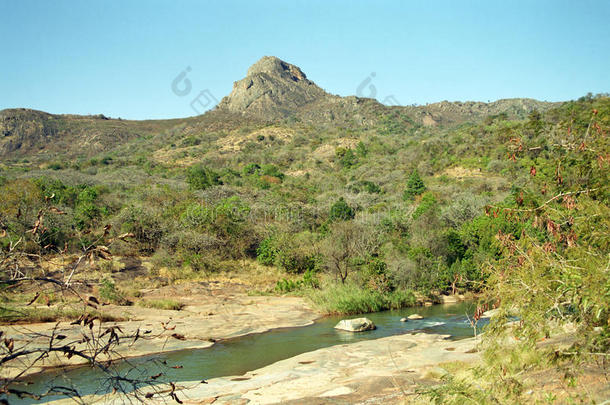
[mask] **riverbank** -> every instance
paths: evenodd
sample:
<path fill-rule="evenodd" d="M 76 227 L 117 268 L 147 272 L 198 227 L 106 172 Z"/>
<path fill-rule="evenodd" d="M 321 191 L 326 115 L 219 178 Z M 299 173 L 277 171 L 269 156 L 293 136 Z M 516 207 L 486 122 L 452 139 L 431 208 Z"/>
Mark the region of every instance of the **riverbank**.
<path fill-rule="evenodd" d="M 137 330 L 142 337 L 134 342 L 133 339 L 126 339 L 117 346 L 113 358 L 134 357 L 185 349 L 197 349 L 209 347 L 217 341 L 255 333 L 260 333 L 278 328 L 297 327 L 310 325 L 322 315 L 312 309 L 303 298 L 286 296 L 250 296 L 245 286 L 220 281 L 194 282 L 168 286 L 155 291 L 151 298 L 178 298 L 183 305 L 181 310 L 166 310 L 136 306 L 123 306 L 109 305 L 104 307 L 104 313 L 128 320 L 119 322 L 105 322 L 103 327 L 119 326 L 125 336 L 135 335 Z M 7 335 L 13 336 L 17 345 L 22 341 L 29 341 L 31 347 L 48 344 L 48 339 L 44 337 L 52 332 L 66 336 L 65 341 L 80 341 L 84 327 L 78 327 L 66 322 L 58 324 L 53 322 L 22 325 L 8 325 L 1 328 Z M 53 354 L 28 370 L 24 375 L 31 375 L 52 367 L 83 364 L 87 361 L 75 356 L 69 359 L 62 354 Z M 23 369 L 3 367 L 3 377 L 10 378 Z M 171 335 L 180 336 L 179 340 Z M 79 344 L 84 346 L 86 342 Z"/>

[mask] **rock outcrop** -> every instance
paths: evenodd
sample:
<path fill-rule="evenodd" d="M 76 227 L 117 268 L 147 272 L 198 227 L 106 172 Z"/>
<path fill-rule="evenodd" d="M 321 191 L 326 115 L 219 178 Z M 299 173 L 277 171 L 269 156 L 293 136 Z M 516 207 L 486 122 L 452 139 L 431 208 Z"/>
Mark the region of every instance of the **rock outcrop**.
<path fill-rule="evenodd" d="M 299 67 L 283 61 L 276 57 L 270 56 L 265 56 L 249 68 L 245 78 L 234 83 L 232 92 L 220 102 L 217 109 L 271 119 L 287 117 L 303 106 L 327 97 L 333 97 L 308 79 Z"/>

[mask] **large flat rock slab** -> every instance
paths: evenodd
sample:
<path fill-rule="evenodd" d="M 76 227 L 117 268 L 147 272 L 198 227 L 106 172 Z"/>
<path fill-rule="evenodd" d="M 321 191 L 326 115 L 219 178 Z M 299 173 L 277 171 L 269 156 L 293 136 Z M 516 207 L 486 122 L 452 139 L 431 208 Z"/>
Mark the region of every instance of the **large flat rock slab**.
<path fill-rule="evenodd" d="M 211 401 L 215 404 L 251 403 L 256 404 L 294 403 L 355 403 L 365 401 L 369 403 L 400 403 L 405 401 L 405 393 L 413 388 L 415 379 L 422 378 L 440 363 L 455 361 L 472 362 L 480 357 L 474 350 L 475 340 L 449 341 L 446 336 L 423 334 L 403 335 L 334 346 L 299 355 L 247 373 L 242 376 L 225 377 L 212 379 L 205 384 L 183 383 L 195 387 L 178 392 L 185 404 L 196 404 Z"/>

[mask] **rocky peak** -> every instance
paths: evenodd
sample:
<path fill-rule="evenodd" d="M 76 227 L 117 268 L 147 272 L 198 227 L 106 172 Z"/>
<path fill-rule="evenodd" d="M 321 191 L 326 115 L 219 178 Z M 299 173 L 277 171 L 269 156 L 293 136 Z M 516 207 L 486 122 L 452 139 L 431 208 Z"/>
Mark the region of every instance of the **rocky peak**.
<path fill-rule="evenodd" d="M 301 80 L 307 80 L 306 75 L 302 72 L 300 68 L 296 66 L 283 61 L 275 56 L 264 56 L 248 69 L 247 76 L 252 76 L 263 73 L 279 76 L 297 82 Z"/>
<path fill-rule="evenodd" d="M 265 56 L 250 67 L 245 78 L 234 83 L 232 92 L 219 103 L 218 109 L 266 119 L 273 119 L 282 118 L 292 115 L 300 108 L 311 103 L 331 96 L 307 78 L 300 68 L 273 56 Z"/>

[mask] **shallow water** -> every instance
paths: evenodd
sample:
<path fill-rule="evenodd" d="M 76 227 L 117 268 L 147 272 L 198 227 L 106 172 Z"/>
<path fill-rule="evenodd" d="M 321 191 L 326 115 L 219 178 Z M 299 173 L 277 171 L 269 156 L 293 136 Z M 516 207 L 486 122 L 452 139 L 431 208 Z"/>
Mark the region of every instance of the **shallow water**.
<path fill-rule="evenodd" d="M 450 335 L 455 339 L 473 336 L 473 331 L 466 317 L 466 313 L 472 314 L 474 310 L 474 303 L 459 303 L 381 312 L 361 315 L 325 317 L 306 327 L 278 329 L 260 334 L 250 335 L 218 342 L 210 348 L 184 350 L 147 356 L 117 363 L 114 368 L 117 373 L 146 378 L 161 372 L 165 373 L 156 381 L 199 381 L 217 377 L 239 375 L 299 354 L 334 345 L 349 343 L 418 331 Z M 106 377 L 94 369 L 85 366 L 66 370 L 59 370 L 40 374 L 31 378 L 29 387 L 19 387 L 35 393 L 45 392 L 49 386 L 56 385 L 77 387 L 81 395 L 101 393 L 98 388 Z M 377 330 L 358 333 L 340 331 L 333 328 L 340 319 L 360 317 L 365 315 L 376 324 Z M 57 395 L 40 401 L 11 399 L 10 404 L 39 403 L 58 399 Z M 418 313 L 424 316 L 423 320 L 400 322 L 400 319 L 414 313 Z M 480 320 L 479 327 L 486 325 L 486 320 Z M 133 366 L 138 370 L 128 372 Z M 134 388 L 124 387 L 127 391 Z M 176 369 L 171 366 L 183 366 Z"/>

